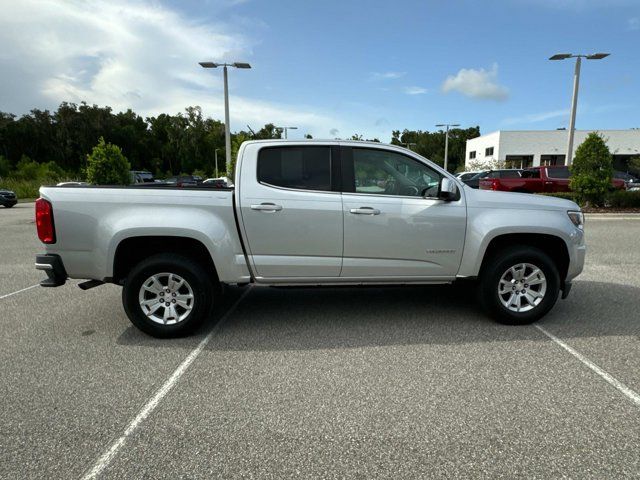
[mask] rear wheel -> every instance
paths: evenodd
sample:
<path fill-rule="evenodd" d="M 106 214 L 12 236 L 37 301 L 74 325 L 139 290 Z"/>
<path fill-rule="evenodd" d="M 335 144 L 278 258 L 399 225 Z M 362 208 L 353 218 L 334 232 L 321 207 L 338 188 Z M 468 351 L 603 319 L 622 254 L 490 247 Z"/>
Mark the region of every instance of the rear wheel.
<path fill-rule="evenodd" d="M 164 338 L 183 336 L 192 332 L 201 325 L 210 310 L 213 299 L 213 285 L 205 269 L 191 258 L 170 254 L 159 254 L 144 260 L 134 267 L 125 281 L 123 289 L 123 304 L 128 317 L 135 326 L 146 333 L 155 337 Z"/>
<path fill-rule="evenodd" d="M 511 248 L 493 255 L 487 262 L 480 277 L 480 285 L 479 292 L 481 302 L 489 314 L 499 322 L 514 325 L 529 324 L 544 316 L 555 304 L 559 295 L 560 281 L 558 270 L 552 259 L 545 252 L 533 247 L 520 246 Z"/>

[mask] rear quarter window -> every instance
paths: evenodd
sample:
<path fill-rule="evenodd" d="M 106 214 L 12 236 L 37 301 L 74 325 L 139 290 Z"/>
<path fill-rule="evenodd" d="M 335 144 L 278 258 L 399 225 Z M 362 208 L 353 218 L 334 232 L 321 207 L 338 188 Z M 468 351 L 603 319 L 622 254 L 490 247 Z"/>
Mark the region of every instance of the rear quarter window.
<path fill-rule="evenodd" d="M 279 187 L 307 190 L 326 191 L 331 191 L 331 154 L 330 147 L 306 146 L 293 147 L 268 147 L 260 150 L 258 156 L 257 178 L 259 182 Z"/>

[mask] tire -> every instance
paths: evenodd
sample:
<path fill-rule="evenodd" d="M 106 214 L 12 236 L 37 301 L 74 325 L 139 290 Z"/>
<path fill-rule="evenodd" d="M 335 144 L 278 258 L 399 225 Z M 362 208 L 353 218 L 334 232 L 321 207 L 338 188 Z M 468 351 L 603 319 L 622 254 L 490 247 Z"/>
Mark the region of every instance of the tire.
<path fill-rule="evenodd" d="M 131 270 L 124 283 L 122 295 L 123 306 L 130 321 L 140 330 L 154 337 L 161 338 L 173 338 L 188 335 L 200 327 L 210 311 L 213 301 L 213 284 L 209 273 L 197 262 L 186 256 L 171 254 L 158 254 L 143 260 Z"/>
<path fill-rule="evenodd" d="M 535 247 L 521 246 L 514 246 L 493 255 L 487 261 L 480 276 L 480 286 L 478 290 L 481 304 L 489 315 L 500 323 L 511 325 L 526 325 L 536 321 L 548 313 L 555 304 L 558 298 L 560 289 L 560 278 L 558 270 L 550 256 Z M 541 273 L 535 274 L 536 268 Z"/>

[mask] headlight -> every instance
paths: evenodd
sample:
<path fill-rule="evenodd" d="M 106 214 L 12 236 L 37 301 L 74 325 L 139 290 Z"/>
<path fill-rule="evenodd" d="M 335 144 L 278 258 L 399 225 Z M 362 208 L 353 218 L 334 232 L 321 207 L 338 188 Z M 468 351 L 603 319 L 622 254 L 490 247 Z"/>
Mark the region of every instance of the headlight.
<path fill-rule="evenodd" d="M 584 214 L 580 211 L 567 211 L 568 215 L 570 219 L 575 226 L 580 229 L 584 229 Z"/>

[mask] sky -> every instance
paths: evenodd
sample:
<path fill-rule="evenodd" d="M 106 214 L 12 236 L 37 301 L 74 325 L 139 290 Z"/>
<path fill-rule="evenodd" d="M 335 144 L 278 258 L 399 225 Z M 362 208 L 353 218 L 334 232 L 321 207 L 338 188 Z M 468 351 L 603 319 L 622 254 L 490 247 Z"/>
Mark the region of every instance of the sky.
<path fill-rule="evenodd" d="M 266 123 L 298 127 L 288 138 L 300 138 L 307 132 L 317 138 L 344 138 L 357 134 L 389 142 L 392 130 L 435 130 L 438 123 L 460 123 L 464 128 L 479 125 L 482 133 L 498 130 L 553 129 L 567 126 L 571 95 L 574 60 L 548 61 L 553 53 L 612 53 L 606 60 L 583 62 L 576 129 L 623 129 L 640 127 L 640 0 L 397 0 L 393 1 L 309 0 L 0 0 L 0 111 L 22 115 L 33 108 L 54 109 L 63 101 L 111 106 L 116 112 L 130 108 L 144 116 L 183 112 L 185 107 L 199 105 L 205 115 L 223 120 L 222 70 L 200 68 L 199 60 L 250 62 L 252 70 L 229 70 L 231 125 L 234 131 L 250 127 L 256 130 Z"/>

